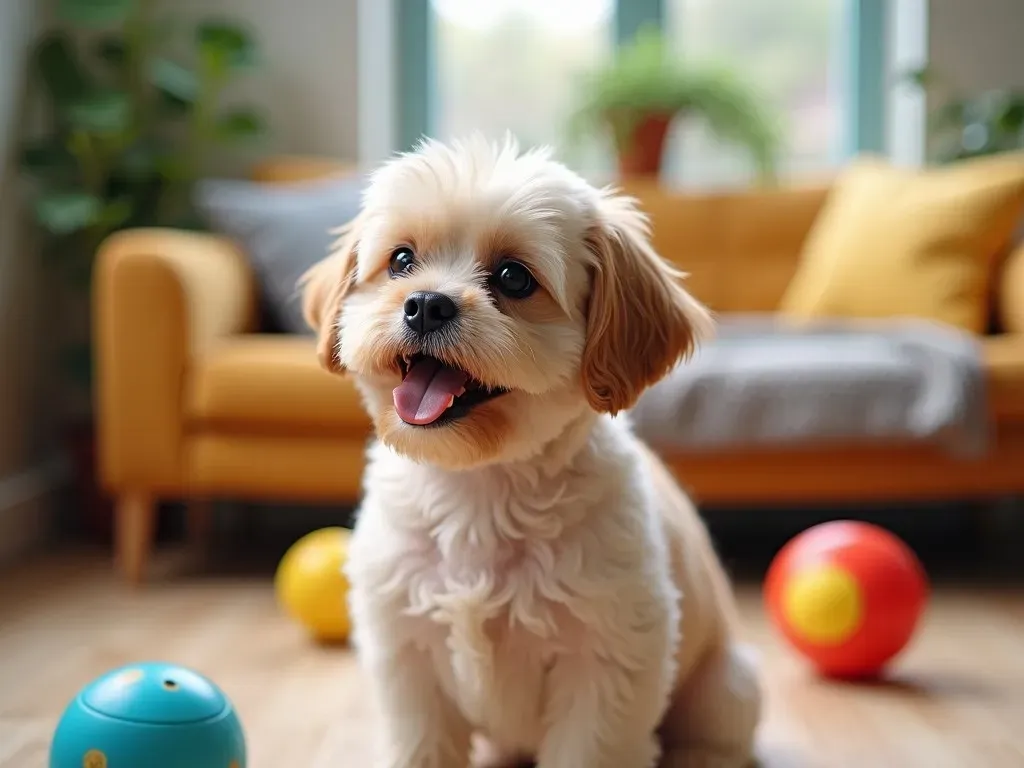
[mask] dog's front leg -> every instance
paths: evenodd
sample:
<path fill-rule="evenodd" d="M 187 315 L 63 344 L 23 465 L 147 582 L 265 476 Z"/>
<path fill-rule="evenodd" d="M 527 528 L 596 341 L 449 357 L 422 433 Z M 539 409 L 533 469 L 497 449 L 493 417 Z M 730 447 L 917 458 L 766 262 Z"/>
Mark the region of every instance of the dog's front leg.
<path fill-rule="evenodd" d="M 380 712 L 383 720 L 375 765 L 379 768 L 466 768 L 470 754 L 471 728 L 450 698 L 442 691 L 427 652 L 410 645 L 390 650 L 378 647 L 364 656 Z"/>
<path fill-rule="evenodd" d="M 579 654 L 562 656 L 551 670 L 547 688 L 550 692 L 545 711 L 546 730 L 538 755 L 537 768 L 653 768 L 661 752 L 655 733 L 665 708 L 672 681 L 674 665 L 670 641 L 653 641 L 648 637 L 637 643 L 626 658 L 605 651 L 587 650 Z M 645 661 L 633 655 L 639 647 L 651 653 Z"/>

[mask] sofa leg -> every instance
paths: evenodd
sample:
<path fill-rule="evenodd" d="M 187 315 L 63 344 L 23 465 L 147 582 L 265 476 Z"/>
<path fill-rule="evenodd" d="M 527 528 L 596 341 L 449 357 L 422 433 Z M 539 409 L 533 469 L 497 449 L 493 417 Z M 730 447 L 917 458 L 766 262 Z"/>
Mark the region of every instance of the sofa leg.
<path fill-rule="evenodd" d="M 144 580 L 153 544 L 157 512 L 156 500 L 144 492 L 130 492 L 122 495 L 116 502 L 116 553 L 119 565 L 126 579 L 132 584 L 139 584 Z"/>

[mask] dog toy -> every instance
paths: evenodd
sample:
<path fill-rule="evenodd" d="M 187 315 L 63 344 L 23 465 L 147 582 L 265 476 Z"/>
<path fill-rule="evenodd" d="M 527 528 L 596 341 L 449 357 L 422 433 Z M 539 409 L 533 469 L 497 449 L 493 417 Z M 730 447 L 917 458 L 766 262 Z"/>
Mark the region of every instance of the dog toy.
<path fill-rule="evenodd" d="M 767 574 L 764 593 L 769 616 L 786 640 L 824 676 L 839 678 L 875 677 L 910 642 L 927 601 L 929 589 L 925 570 L 912 550 L 899 538 L 879 526 L 853 521 L 834 521 L 812 527 L 790 540 L 773 559 Z"/>
<path fill-rule="evenodd" d="M 342 570 L 347 556 L 350 532 L 345 528 L 333 527 L 315 531 L 301 538 L 290 547 L 279 564 L 275 577 L 275 588 L 278 600 L 285 612 L 305 627 L 317 641 L 327 643 L 341 642 L 347 639 L 351 628 L 347 607 L 348 582 Z"/>
<path fill-rule="evenodd" d="M 84 687 L 66 708 L 58 724 L 51 744 L 49 768 L 115 768 L 141 766 L 148 768 L 246 768 L 246 750 L 243 730 L 232 703 L 214 683 L 192 670 L 170 664 L 150 662 L 130 665 L 110 671 Z"/>

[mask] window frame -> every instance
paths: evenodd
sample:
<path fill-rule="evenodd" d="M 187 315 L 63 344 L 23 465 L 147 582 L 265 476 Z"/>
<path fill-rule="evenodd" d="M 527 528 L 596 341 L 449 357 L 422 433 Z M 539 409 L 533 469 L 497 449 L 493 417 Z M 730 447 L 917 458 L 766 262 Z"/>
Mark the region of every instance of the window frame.
<path fill-rule="evenodd" d="M 431 135 L 436 80 L 433 17 L 428 0 L 360 0 L 360 14 L 378 19 L 375 30 L 377 58 L 390 52 L 391 66 L 384 79 L 391 82 L 390 99 L 379 100 L 381 66 L 360 73 L 360 154 L 363 161 L 371 164 L 396 151 L 410 150 L 422 137 Z M 890 88 L 889 59 L 889 29 L 892 17 L 885 0 L 844 0 L 844 26 L 850 30 L 838 52 L 845 66 L 841 66 L 845 119 L 839 144 L 840 161 L 861 153 L 884 153 L 889 143 L 887 115 Z M 617 45 L 631 38 L 644 24 L 665 25 L 667 18 L 666 0 L 615 0 L 614 32 Z M 382 9 L 391 16 L 387 23 L 379 21 Z M 391 40 L 381 40 L 381 31 L 390 33 Z M 362 33 L 359 40 L 371 46 Z"/>

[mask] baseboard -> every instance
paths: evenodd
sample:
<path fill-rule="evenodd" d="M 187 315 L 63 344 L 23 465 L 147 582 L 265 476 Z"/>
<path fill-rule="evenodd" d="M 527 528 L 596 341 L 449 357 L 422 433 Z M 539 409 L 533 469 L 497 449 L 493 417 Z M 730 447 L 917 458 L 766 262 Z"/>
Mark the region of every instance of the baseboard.
<path fill-rule="evenodd" d="M 54 533 L 57 500 L 61 489 L 69 474 L 67 463 L 60 459 L 55 459 L 18 473 L 0 479 L 0 566 L 7 565 L 44 546 Z"/>

